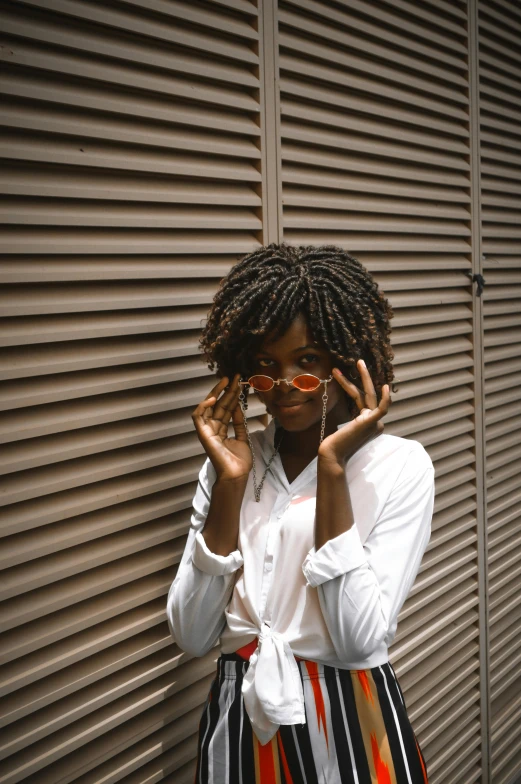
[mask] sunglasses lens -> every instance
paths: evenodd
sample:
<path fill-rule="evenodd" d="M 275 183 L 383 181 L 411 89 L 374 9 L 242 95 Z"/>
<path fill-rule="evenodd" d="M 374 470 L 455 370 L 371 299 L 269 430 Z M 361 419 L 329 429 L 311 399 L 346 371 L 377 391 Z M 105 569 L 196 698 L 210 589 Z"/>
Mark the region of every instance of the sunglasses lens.
<path fill-rule="evenodd" d="M 269 391 L 273 386 L 273 382 L 271 378 L 261 375 L 250 377 L 249 381 L 250 385 L 257 391 L 264 392 Z"/>
<path fill-rule="evenodd" d="M 320 384 L 320 379 L 314 376 L 310 375 L 301 375 L 294 378 L 293 382 L 295 386 L 302 391 L 312 391 L 318 388 Z"/>

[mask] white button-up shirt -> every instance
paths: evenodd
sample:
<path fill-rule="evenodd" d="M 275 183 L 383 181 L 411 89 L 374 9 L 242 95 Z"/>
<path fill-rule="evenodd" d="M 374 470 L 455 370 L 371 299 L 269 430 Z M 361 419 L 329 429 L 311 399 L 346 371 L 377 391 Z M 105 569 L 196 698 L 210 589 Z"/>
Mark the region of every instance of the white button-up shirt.
<path fill-rule="evenodd" d="M 350 529 L 325 543 L 317 552 L 313 546 L 317 480 L 317 457 L 289 484 L 279 456 L 273 461 L 262 490 L 260 503 L 255 502 L 251 472 L 241 508 L 238 549 L 225 557 L 210 552 L 202 535 L 216 474 L 208 458 L 200 472 L 186 548 L 167 599 L 167 616 L 172 636 L 183 650 L 202 657 L 220 639 L 222 653 L 234 652 L 258 637 L 259 642 L 242 685 L 245 707 L 260 743 L 268 742 L 281 724 L 305 723 L 303 693 L 295 656 L 343 669 L 369 669 L 388 661 L 388 647 L 395 637 L 398 614 L 414 582 L 430 538 L 434 498 L 434 469 L 430 456 L 419 442 L 383 433 L 362 446 L 345 465 L 355 523 Z M 260 476 L 274 451 L 275 418 L 265 430 L 251 433 Z"/>

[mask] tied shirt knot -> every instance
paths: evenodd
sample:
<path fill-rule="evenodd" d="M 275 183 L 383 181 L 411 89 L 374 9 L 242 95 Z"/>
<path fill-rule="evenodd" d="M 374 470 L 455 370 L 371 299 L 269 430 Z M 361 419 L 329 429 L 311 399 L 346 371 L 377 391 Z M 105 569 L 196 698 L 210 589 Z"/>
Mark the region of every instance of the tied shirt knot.
<path fill-rule="evenodd" d="M 262 622 L 258 638 L 258 644 L 249 661 L 249 667 L 243 680 L 242 692 L 246 709 L 256 735 L 262 745 L 268 743 L 276 733 L 280 725 L 306 724 L 303 691 L 299 668 L 291 648 L 282 635 L 272 630 L 268 624 Z"/>

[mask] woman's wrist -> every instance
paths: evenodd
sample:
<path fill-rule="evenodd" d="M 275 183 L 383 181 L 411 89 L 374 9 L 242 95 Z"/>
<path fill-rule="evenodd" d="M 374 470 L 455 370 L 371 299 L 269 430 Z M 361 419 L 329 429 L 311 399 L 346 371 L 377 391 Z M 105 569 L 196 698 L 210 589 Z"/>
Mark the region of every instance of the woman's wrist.
<path fill-rule="evenodd" d="M 335 456 L 325 456 L 319 454 L 317 462 L 317 474 L 319 475 L 323 474 L 332 476 L 333 477 L 344 475 L 347 459 L 343 460 Z"/>
<path fill-rule="evenodd" d="M 353 514 L 346 474 L 345 465 L 336 460 L 319 456 L 317 470 L 317 493 L 315 531 L 315 550 L 317 551 L 328 541 L 350 529 L 354 523 Z"/>
<path fill-rule="evenodd" d="M 227 478 L 219 477 L 218 476 L 212 488 L 217 488 L 221 489 L 225 492 L 235 492 L 240 489 L 244 493 L 248 480 L 248 475 L 238 477 L 233 477 Z"/>
<path fill-rule="evenodd" d="M 213 484 L 209 511 L 202 534 L 207 546 L 214 554 L 225 556 L 237 550 L 240 516 L 240 512 L 247 482 L 247 480 L 238 479 L 226 480 L 219 479 Z"/>

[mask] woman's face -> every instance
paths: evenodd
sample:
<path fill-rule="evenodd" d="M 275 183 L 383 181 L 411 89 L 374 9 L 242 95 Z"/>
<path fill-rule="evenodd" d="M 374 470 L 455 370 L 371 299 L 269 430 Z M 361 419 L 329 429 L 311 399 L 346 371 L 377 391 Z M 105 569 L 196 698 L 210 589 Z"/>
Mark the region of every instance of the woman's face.
<path fill-rule="evenodd" d="M 316 342 L 304 316 L 300 314 L 292 323 L 284 335 L 275 341 L 265 340 L 253 358 L 253 370 L 251 374 L 261 374 L 269 376 L 275 380 L 280 379 L 291 380 L 300 374 L 307 373 L 312 374 L 323 380 L 329 378 L 333 367 L 337 366 L 330 354 Z M 264 393 L 256 393 L 271 415 L 277 418 L 285 430 L 296 432 L 306 430 L 316 424 L 321 422 L 323 406 L 322 396 L 326 385 L 322 384 L 315 390 L 310 392 L 304 392 L 291 385 L 283 383 Z M 350 419 L 346 394 L 334 379 L 327 384 L 328 401 L 327 406 L 329 429 Z M 334 413 L 334 423 L 330 418 L 329 413 Z"/>

